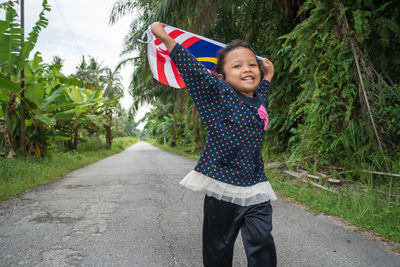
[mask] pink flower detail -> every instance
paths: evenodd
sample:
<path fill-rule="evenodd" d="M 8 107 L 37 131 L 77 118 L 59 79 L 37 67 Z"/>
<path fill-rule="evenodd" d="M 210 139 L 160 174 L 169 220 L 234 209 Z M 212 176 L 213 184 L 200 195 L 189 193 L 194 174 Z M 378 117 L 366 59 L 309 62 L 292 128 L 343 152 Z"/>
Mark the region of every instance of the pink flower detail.
<path fill-rule="evenodd" d="M 269 123 L 268 114 L 266 110 L 263 105 L 261 105 L 258 110 L 258 113 L 261 119 L 264 120 L 264 130 L 267 130 L 268 124 Z"/>

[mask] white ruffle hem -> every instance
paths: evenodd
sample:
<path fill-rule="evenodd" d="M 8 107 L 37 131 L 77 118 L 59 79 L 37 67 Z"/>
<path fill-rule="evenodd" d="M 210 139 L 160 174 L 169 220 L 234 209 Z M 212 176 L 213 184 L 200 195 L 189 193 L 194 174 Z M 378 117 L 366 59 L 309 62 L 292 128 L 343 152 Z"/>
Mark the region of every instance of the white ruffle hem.
<path fill-rule="evenodd" d="M 206 193 L 207 195 L 223 201 L 230 202 L 242 206 L 248 206 L 257 204 L 271 200 L 276 200 L 277 198 L 274 191 L 270 185 L 269 181 L 261 182 L 251 186 L 237 186 L 221 182 L 211 178 L 199 172 L 192 170 L 180 182 L 180 184 L 194 191 L 198 191 Z"/>

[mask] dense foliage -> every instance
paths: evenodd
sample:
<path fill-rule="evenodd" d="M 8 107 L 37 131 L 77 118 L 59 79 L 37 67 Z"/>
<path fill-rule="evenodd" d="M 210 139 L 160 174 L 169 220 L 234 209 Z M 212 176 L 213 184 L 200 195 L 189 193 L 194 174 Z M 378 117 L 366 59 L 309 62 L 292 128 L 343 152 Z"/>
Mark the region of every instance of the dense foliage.
<path fill-rule="evenodd" d="M 136 41 L 153 21 L 159 21 L 227 43 L 234 39 L 242 39 L 250 42 L 260 56 L 266 56 L 274 63 L 275 71 L 270 98 L 269 114 L 271 118 L 263 152 L 266 160 L 277 158 L 291 159 L 309 168 L 326 168 L 335 166 L 349 170 L 371 169 L 398 173 L 400 169 L 400 72 L 400 6 L 394 1 L 350 0 L 312 0 L 300 1 L 256 0 L 232 0 L 181 1 L 171 0 L 119 0 L 114 6 L 111 16 L 111 23 L 130 13 L 138 13 L 133 20 L 131 30 L 126 37 L 124 54 L 138 50 L 141 56 L 131 59 L 135 67 L 130 89 L 137 108 L 144 101 L 150 102 L 154 107 L 147 117 L 147 133 L 162 142 L 164 135 L 171 145 L 182 145 L 188 150 L 201 149 L 205 142 L 206 132 L 186 90 L 179 90 L 166 87 L 154 81 L 146 61 L 146 46 Z"/>
<path fill-rule="evenodd" d="M 42 11 L 36 24 L 26 38 L 13 2 L 9 1 L 0 5 L 5 11 L 5 19 L 0 21 L 0 147 L 0 152 L 10 158 L 19 153 L 40 156 L 47 153 L 50 149 L 61 146 L 68 150 L 77 149 L 78 140 L 85 136 L 91 136 L 106 135 L 107 147 L 111 148 L 112 130 L 118 136 L 135 134 L 135 125 L 131 123 L 131 118 L 118 128 L 118 120 L 116 125 L 112 125 L 113 118 L 117 118 L 123 113 L 118 103 L 118 99 L 123 95 L 123 89 L 118 71 L 112 71 L 108 68 L 103 68 L 94 58 L 90 58 L 87 64 L 84 56 L 77 68 L 76 74 L 66 77 L 61 71 L 63 60 L 58 57 L 54 57 L 53 62 L 49 64 L 44 63 L 39 52 L 30 56 L 41 30 L 47 26 L 48 22 L 44 15 L 51 10 L 47 0 L 43 0 Z M 130 134 L 121 134 L 121 130 L 130 130 Z"/>

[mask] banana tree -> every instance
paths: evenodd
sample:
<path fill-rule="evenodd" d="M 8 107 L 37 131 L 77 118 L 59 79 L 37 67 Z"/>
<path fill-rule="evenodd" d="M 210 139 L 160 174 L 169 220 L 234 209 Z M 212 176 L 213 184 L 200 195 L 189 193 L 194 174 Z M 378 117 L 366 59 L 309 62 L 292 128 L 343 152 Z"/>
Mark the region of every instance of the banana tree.
<path fill-rule="evenodd" d="M 103 126 L 106 122 L 103 110 L 102 110 L 105 104 L 102 97 L 102 90 L 97 90 L 95 91 L 71 86 L 65 92 L 64 99 L 65 103 L 63 108 L 68 108 L 54 115 L 57 122 L 58 135 L 68 136 L 70 138 L 66 143 L 69 149 L 77 149 L 77 145 L 80 132 L 89 131 L 94 127 L 96 128 L 99 133 L 105 131 Z"/>
<path fill-rule="evenodd" d="M 28 140 L 30 145 L 28 151 L 32 154 L 39 155 L 46 151 L 48 143 L 54 143 L 58 141 L 63 141 L 69 149 L 76 149 L 80 131 L 90 130 L 90 125 L 95 125 L 98 132 L 105 130 L 101 126 L 105 124 L 104 112 L 101 110 L 104 103 L 101 89 L 92 84 L 89 84 L 81 81 L 72 76 L 68 78 L 64 77 L 60 72 L 61 64 L 53 64 L 45 67 L 38 52 L 27 67 L 27 83 L 26 94 L 28 111 L 30 118 L 27 123 L 32 127 Z"/>
<path fill-rule="evenodd" d="M 25 102 L 27 114 L 27 146 L 29 154 L 39 156 L 46 152 L 49 144 L 61 141 L 68 145 L 70 149 L 76 149 L 79 131 L 87 128 L 89 124 L 98 125 L 97 129 L 100 133 L 105 120 L 101 110 L 102 105 L 104 105 L 101 90 L 95 86 L 81 81 L 72 76 L 67 78 L 63 76 L 60 70 L 62 66 L 59 64 L 45 65 L 38 51 L 32 59 L 26 65 L 26 75 Z"/>
<path fill-rule="evenodd" d="M 102 88 L 94 84 L 79 80 L 74 76 L 67 77 L 63 76 L 60 70 L 62 66 L 58 63 L 50 65 L 43 64 L 40 53 L 36 53 L 34 59 L 29 62 L 27 69 L 27 84 L 26 93 L 28 112 L 30 119 L 28 122 L 30 128 L 28 141 L 29 145 L 29 154 L 40 155 L 47 151 L 48 144 L 63 141 L 67 149 L 76 149 L 80 134 L 104 133 L 108 123 L 108 112 L 109 106 L 118 103 L 118 98 L 109 99 L 103 97 Z"/>
<path fill-rule="evenodd" d="M 48 21 L 43 15 L 50 10 L 47 0 L 43 0 L 42 5 L 42 10 L 36 23 L 26 40 L 24 38 L 23 30 L 20 26 L 17 13 L 13 6 L 12 2 L 2 6 L 5 10 L 5 20 L 0 20 L 0 88 L 3 92 L 0 97 L 2 112 L 5 118 L 2 127 L 2 135 L 5 142 L 8 153 L 8 157 L 13 157 L 15 153 L 18 123 L 22 114 L 19 114 L 17 106 L 21 103 L 21 93 L 24 89 L 20 86 L 23 81 L 20 76 L 21 70 L 24 70 L 30 54 L 34 47 L 41 29 L 47 26 Z M 25 140 L 22 140 L 21 144 L 25 145 Z M 25 132 L 25 129 L 20 130 Z"/>

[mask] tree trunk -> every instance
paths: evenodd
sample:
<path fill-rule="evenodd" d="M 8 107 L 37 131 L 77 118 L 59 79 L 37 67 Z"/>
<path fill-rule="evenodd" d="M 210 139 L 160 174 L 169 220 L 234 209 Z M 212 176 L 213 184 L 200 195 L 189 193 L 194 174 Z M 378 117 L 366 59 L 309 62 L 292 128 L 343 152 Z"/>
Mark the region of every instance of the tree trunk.
<path fill-rule="evenodd" d="M 5 141 L 6 146 L 9 151 L 8 152 L 7 158 L 13 158 L 16 154 L 13 149 L 12 146 L 9 133 L 8 132 L 7 127 L 8 126 L 4 125 L 3 130 L 3 137 Z"/>
<path fill-rule="evenodd" d="M 118 115 L 118 111 L 116 114 L 116 136 L 118 137 L 119 136 L 118 133 L 118 120 L 119 116 Z"/>
<path fill-rule="evenodd" d="M 5 123 L 4 135 L 6 146 L 8 150 L 8 153 L 7 158 L 13 158 L 16 154 L 14 150 L 14 146 L 13 133 L 9 133 L 8 128 L 9 130 L 10 125 L 7 124 L 7 119 Z M 11 92 L 10 96 L 10 100 L 7 106 L 7 113 L 8 121 L 11 121 L 12 119 L 15 115 L 16 96 L 14 92 Z"/>
<path fill-rule="evenodd" d="M 77 144 L 79 129 L 79 123 L 75 128 L 73 133 L 72 148 L 72 149 L 77 150 Z"/>
<path fill-rule="evenodd" d="M 112 119 L 112 110 L 108 110 L 110 111 L 107 111 L 109 119 L 109 121 L 108 125 L 105 126 L 106 132 L 106 147 L 107 149 L 111 149 L 112 139 L 111 131 Z"/>
<path fill-rule="evenodd" d="M 177 131 L 177 118 L 176 114 L 178 111 L 177 112 L 177 108 L 179 101 L 179 99 L 176 99 L 174 104 L 173 113 L 173 130 L 171 144 L 169 144 L 173 147 L 177 146 L 176 145 L 176 142 L 178 138 Z"/>
<path fill-rule="evenodd" d="M 20 150 L 22 154 L 25 154 L 26 149 L 25 140 L 26 133 L 25 130 L 25 113 L 24 104 L 25 106 L 24 99 L 24 90 L 22 90 L 20 96 L 21 100 L 20 101 L 20 126 L 21 130 L 20 135 Z M 21 88 L 25 87 L 24 86 L 24 82 L 21 83 Z M 21 78 L 23 78 L 22 76 L 23 72 L 21 74 Z"/>
<path fill-rule="evenodd" d="M 181 88 L 183 89 L 179 89 L 178 94 L 178 101 L 179 99 L 178 106 L 178 111 L 181 115 L 182 114 L 185 112 L 184 107 L 184 105 L 188 96 L 187 93 L 187 89 L 185 88 Z"/>

